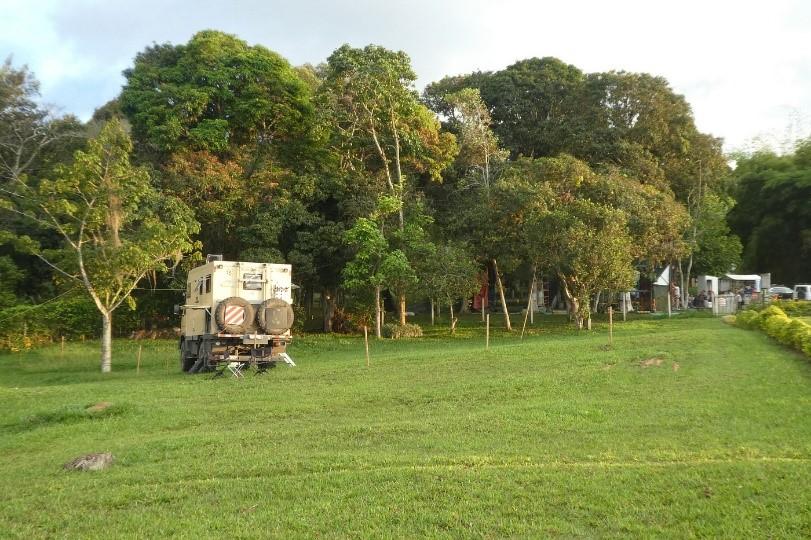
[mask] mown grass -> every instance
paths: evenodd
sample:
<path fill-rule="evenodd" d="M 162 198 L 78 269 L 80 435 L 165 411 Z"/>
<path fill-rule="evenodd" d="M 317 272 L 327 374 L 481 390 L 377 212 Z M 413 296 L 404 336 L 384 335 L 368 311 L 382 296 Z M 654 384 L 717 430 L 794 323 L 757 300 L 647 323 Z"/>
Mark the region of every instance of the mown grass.
<path fill-rule="evenodd" d="M 371 367 L 366 369 L 362 341 L 356 337 L 312 335 L 299 339 L 290 351 L 299 367 L 280 367 L 261 377 L 211 379 L 178 373 L 174 342 L 116 342 L 113 374 L 97 374 L 97 343 L 71 344 L 61 356 L 58 347 L 0 358 L 0 537 L 359 537 L 746 537 L 808 537 L 811 533 L 811 363 L 760 334 L 734 328 L 709 318 L 636 318 L 615 328 L 614 347 L 608 347 L 604 322 L 590 334 L 576 334 L 558 317 L 540 317 L 524 340 L 494 329 L 489 352 L 477 316 L 469 316 L 453 338 L 444 326 L 429 328 L 421 340 L 371 342 Z M 94 473 L 63 472 L 61 464 L 83 453 L 111 451 L 117 459 L 111 470 Z M 113 406 L 91 414 L 86 407 L 105 400 Z M 135 370 L 137 345 L 143 345 L 141 372 Z"/>

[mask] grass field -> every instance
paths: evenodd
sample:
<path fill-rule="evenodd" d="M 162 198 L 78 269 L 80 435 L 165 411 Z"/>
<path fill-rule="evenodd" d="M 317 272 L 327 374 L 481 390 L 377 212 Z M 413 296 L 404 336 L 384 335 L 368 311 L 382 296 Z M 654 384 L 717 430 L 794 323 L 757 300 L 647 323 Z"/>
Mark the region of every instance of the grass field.
<path fill-rule="evenodd" d="M 361 340 L 353 337 L 307 336 L 290 348 L 298 368 L 281 367 L 261 377 L 211 379 L 178 373 L 174 342 L 145 341 L 140 375 L 135 371 L 136 342 L 116 342 L 112 375 L 97 374 L 97 343 L 70 344 L 62 356 L 58 347 L 0 358 L 0 537 L 355 537 L 810 537 L 811 525 L 811 363 L 760 333 L 737 329 L 708 318 L 636 320 L 618 324 L 611 350 L 604 324 L 588 335 L 565 330 L 558 319 L 540 318 L 528 338 L 494 332 L 489 352 L 474 316 L 451 339 L 439 328 L 421 340 L 372 342 L 371 368 L 366 368 Z M 81 453 L 111 451 L 117 460 L 109 470 L 93 473 L 66 472 L 60 466 Z M 103 400 L 113 406 L 93 414 L 84 409 Z"/>

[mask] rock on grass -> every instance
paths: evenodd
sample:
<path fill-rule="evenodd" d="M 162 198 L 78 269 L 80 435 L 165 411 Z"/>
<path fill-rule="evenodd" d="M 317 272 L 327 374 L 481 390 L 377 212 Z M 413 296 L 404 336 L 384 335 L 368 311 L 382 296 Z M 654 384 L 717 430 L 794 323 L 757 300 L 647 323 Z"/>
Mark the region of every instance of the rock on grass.
<path fill-rule="evenodd" d="M 110 453 L 93 453 L 78 457 L 62 466 L 67 470 L 94 471 L 106 469 L 113 463 L 114 459 L 113 455 Z"/>

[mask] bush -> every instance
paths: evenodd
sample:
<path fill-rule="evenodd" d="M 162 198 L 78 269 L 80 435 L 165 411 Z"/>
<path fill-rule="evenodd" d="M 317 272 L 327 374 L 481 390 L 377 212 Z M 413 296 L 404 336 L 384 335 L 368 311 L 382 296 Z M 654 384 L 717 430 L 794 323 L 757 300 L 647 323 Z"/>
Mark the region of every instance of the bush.
<path fill-rule="evenodd" d="M 787 329 L 790 325 L 790 319 L 784 315 L 774 315 L 768 318 L 763 319 L 762 326 L 766 333 L 766 334 L 784 344 L 786 344 L 784 337 Z"/>
<path fill-rule="evenodd" d="M 786 344 L 798 349 L 799 350 L 803 350 L 804 342 L 811 337 L 811 325 L 808 324 L 798 319 L 792 319 L 786 331 L 785 336 Z"/>
<path fill-rule="evenodd" d="M 81 295 L 75 294 L 38 306 L 18 305 L 0 311 L 0 320 L 3 324 L 0 328 L 0 350 L 8 350 L 14 352 L 25 350 L 57 340 L 62 336 L 73 338 L 83 335 L 94 336 L 100 332 L 101 316 L 91 300 Z"/>
<path fill-rule="evenodd" d="M 797 316 L 811 316 L 811 302 L 807 301 L 796 301 L 792 300 L 790 301 L 776 301 L 771 304 L 777 306 L 790 316 L 794 317 Z"/>
<path fill-rule="evenodd" d="M 735 325 L 743 328 L 763 330 L 766 334 L 775 339 L 782 344 L 799 350 L 811 357 L 811 326 L 803 321 L 789 318 L 781 308 L 774 304 L 759 312 L 752 310 L 744 310 L 737 315 L 734 321 Z"/>
<path fill-rule="evenodd" d="M 384 337 L 395 339 L 408 338 L 423 337 L 423 332 L 420 325 L 408 323 L 404 325 L 389 323 L 383 326 L 382 333 Z"/>
<path fill-rule="evenodd" d="M 737 314 L 735 318 L 735 325 L 743 328 L 752 329 L 759 327 L 759 312 L 752 310 L 744 310 Z"/>

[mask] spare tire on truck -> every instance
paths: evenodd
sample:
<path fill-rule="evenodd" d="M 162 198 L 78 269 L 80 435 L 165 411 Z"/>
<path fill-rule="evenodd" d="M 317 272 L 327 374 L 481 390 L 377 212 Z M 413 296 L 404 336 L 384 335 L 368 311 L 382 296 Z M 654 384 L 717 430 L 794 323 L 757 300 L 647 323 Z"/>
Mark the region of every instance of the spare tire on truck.
<path fill-rule="evenodd" d="M 220 330 L 225 333 L 232 334 L 243 334 L 248 332 L 253 322 L 255 315 L 253 306 L 245 299 L 238 297 L 230 297 L 221 301 L 218 305 L 215 311 L 215 321 Z"/>
<path fill-rule="evenodd" d="M 294 320 L 294 313 L 291 305 L 284 300 L 276 298 L 266 300 L 259 308 L 258 315 L 258 323 L 262 330 L 271 335 L 281 335 L 292 327 Z"/>

